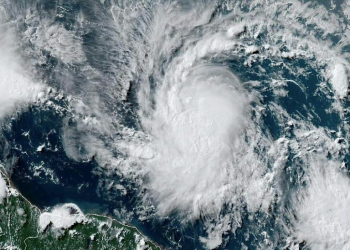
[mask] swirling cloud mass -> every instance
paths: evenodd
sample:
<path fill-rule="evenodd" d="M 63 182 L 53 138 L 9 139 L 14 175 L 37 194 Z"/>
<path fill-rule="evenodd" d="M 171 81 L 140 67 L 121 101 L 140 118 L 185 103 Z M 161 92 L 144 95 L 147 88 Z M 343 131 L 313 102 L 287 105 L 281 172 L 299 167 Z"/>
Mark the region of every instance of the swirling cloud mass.
<path fill-rule="evenodd" d="M 60 99 L 67 102 L 61 133 L 62 142 L 66 155 L 75 162 L 95 162 L 98 166 L 91 172 L 99 178 L 98 195 L 116 204 L 115 214 L 123 219 L 132 217 L 141 223 L 154 223 L 165 229 L 151 229 L 175 249 L 186 249 L 185 242 L 189 239 L 208 249 L 226 247 L 248 249 L 253 246 L 262 249 L 345 249 L 349 247 L 350 225 L 346 216 L 349 205 L 348 142 L 350 137 L 348 91 L 350 66 L 348 17 L 350 12 L 350 1 L 322 3 L 307 1 L 212 1 L 106 1 L 87 1 L 81 11 L 76 13 L 68 26 L 57 22 L 49 15 L 40 14 L 35 7 L 21 13 L 23 20 L 21 42 L 32 45 L 27 56 L 35 58 L 44 83 L 59 91 Z M 0 39 L 0 87 L 6 91 L 0 93 L 0 118 L 12 112 L 18 103 L 28 103 L 41 91 L 43 84 L 33 84 L 33 77 L 23 73 L 24 60 L 12 43 L 17 35 L 11 26 L 2 25 L 6 35 Z M 42 63 L 44 55 L 56 62 L 52 70 Z M 181 235 L 180 239 L 168 237 L 174 230 Z M 16 90 L 28 88 L 24 95 Z M 47 219 L 43 219 L 44 226 L 51 221 Z M 52 102 L 39 104 L 51 106 Z M 57 20 L 65 14 L 57 14 Z"/>

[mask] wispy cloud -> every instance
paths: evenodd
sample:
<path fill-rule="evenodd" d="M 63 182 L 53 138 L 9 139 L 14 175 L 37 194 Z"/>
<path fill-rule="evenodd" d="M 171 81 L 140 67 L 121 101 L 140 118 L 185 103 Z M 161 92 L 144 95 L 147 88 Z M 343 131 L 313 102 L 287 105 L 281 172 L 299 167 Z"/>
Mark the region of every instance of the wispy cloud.
<path fill-rule="evenodd" d="M 18 39 L 13 25 L 7 23 L 5 24 L 0 24 L 0 34 L 1 32 L 0 41 L 0 118 L 4 117 L 15 110 L 15 108 L 22 104 L 26 104 L 35 100 L 37 96 L 44 88 L 43 84 L 34 82 L 31 78 L 30 73 L 23 59 L 20 54 L 20 49 L 17 43 Z"/>

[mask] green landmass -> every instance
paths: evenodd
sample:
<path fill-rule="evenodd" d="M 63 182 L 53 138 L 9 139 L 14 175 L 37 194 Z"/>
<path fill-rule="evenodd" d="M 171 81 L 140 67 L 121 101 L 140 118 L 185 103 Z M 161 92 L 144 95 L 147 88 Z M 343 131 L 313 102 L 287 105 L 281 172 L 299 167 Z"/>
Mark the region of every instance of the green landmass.
<path fill-rule="evenodd" d="M 9 186 L 8 180 L 6 180 L 7 186 L 7 196 L 0 205 L 0 249 L 17 250 L 88 250 L 94 250 L 135 249 L 139 250 L 146 249 L 159 249 L 158 247 L 137 231 L 137 229 L 132 227 L 126 226 L 108 217 L 96 215 L 84 215 L 85 219 L 81 223 L 77 223 L 66 229 L 58 229 L 53 227 L 52 223 L 47 226 L 44 231 L 39 225 L 39 219 L 41 212 L 39 209 L 32 205 L 13 188 Z"/>

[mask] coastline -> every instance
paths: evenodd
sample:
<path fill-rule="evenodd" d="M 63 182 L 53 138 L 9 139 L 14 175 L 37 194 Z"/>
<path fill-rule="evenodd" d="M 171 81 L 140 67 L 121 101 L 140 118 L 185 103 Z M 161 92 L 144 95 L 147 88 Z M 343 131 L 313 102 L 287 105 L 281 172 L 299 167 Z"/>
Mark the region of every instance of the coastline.
<path fill-rule="evenodd" d="M 134 226 L 128 225 L 120 221 L 119 221 L 111 216 L 92 213 L 83 213 L 84 216 L 88 218 L 89 217 L 95 217 L 104 219 L 108 219 L 112 221 L 117 223 L 123 227 L 127 228 L 131 230 L 134 230 L 148 241 L 152 243 L 157 249 L 162 250 L 164 249 L 156 243 L 142 233 L 138 228 Z M 29 204 L 30 207 L 36 210 L 41 214 L 46 211 L 44 211 L 35 205 L 30 202 L 26 197 L 24 197 L 14 185 L 5 168 L 1 163 L 0 165 L 0 173 L 4 178 L 9 187 L 16 191 L 16 192 L 25 202 Z M 24 243 L 27 240 L 25 239 Z M 49 207 L 52 208 L 54 207 Z M 36 237 L 31 237 L 34 238 Z"/>

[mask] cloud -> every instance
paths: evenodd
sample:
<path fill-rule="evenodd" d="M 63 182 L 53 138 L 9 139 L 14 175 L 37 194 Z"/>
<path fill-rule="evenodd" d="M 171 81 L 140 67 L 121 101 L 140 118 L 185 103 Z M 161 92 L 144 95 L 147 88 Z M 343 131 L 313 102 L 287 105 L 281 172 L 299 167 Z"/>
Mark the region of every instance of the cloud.
<path fill-rule="evenodd" d="M 155 156 L 145 162 L 148 167 L 148 173 L 150 180 L 150 186 L 153 198 L 158 202 L 158 209 L 161 214 L 168 214 L 174 210 L 189 211 L 197 219 L 204 210 L 219 210 L 223 204 L 226 194 L 234 182 L 243 181 L 238 179 L 235 172 L 236 167 L 234 163 L 240 152 L 240 148 L 245 148 L 240 139 L 245 127 L 247 100 L 237 88 L 239 82 L 237 78 L 228 71 L 214 67 L 209 67 L 197 68 L 182 82 L 169 88 L 159 89 L 157 96 L 157 105 L 150 121 L 144 118 L 145 130 L 150 133 L 152 139 L 150 144 Z"/>
<path fill-rule="evenodd" d="M 294 234 L 299 243 L 305 241 L 308 246 L 313 250 L 323 249 L 325 250 L 350 249 L 350 220 L 349 216 L 350 206 L 350 180 L 348 176 L 340 170 L 338 164 L 333 162 L 326 165 L 321 163 L 312 165 L 309 174 L 306 188 L 300 192 L 294 202 L 294 209 L 297 219 L 294 224 Z"/>
<path fill-rule="evenodd" d="M 35 46 L 39 47 L 44 50 L 49 51 L 51 55 L 59 59 L 63 62 L 67 64 L 82 63 L 86 60 L 82 44 L 82 39 L 73 32 L 66 29 L 62 25 L 53 24 L 48 20 L 41 20 L 42 25 L 38 26 L 36 25 L 38 20 L 39 13 L 34 14 L 36 15 L 29 16 L 27 21 L 31 26 L 26 34 Z"/>
<path fill-rule="evenodd" d="M 0 36 L 0 90 L 0 118 L 14 111 L 16 107 L 21 104 L 26 104 L 35 100 L 39 92 L 43 91 L 43 85 L 38 83 L 34 83 L 29 75 L 29 73 L 25 67 L 24 60 L 20 57 L 19 47 L 16 41 L 18 40 L 13 27 L 9 24 L 2 24 L 0 27 L 1 38 Z"/>
<path fill-rule="evenodd" d="M 53 229 L 67 229 L 74 225 L 74 224 L 83 222 L 86 219 L 84 215 L 80 209 L 74 204 L 70 203 L 66 204 L 54 207 L 52 211 L 50 212 L 44 212 L 40 215 L 39 220 L 39 226 L 42 231 L 44 230 L 51 224 Z"/>
<path fill-rule="evenodd" d="M 4 202 L 3 201 L 7 196 L 7 187 L 6 182 L 0 174 L 0 203 Z"/>
<path fill-rule="evenodd" d="M 331 83 L 336 94 L 342 98 L 346 97 L 348 92 L 349 85 L 348 80 L 348 75 L 347 69 L 344 64 L 340 63 L 336 63 L 332 71 L 332 74 Z"/>
<path fill-rule="evenodd" d="M 348 65 L 338 58 L 342 47 L 348 40 L 342 38 L 336 46 L 327 39 L 335 34 L 343 34 L 341 20 L 321 6 L 292 1 L 287 5 L 274 0 L 266 6 L 260 1 L 229 3 L 223 5 L 231 14 L 221 16 L 215 14 L 213 6 L 203 1 L 192 3 L 183 8 L 175 3 L 162 5 L 132 8 L 133 16 L 123 9 L 111 8 L 115 24 L 110 26 L 118 40 L 112 47 L 108 42 L 100 44 L 118 50 L 118 61 L 123 62 L 107 70 L 115 74 L 120 87 L 110 81 L 99 81 L 100 91 L 88 91 L 84 88 L 85 93 L 93 92 L 97 102 L 82 101 L 82 105 L 75 105 L 77 126 L 66 127 L 64 133 L 64 145 L 68 156 L 76 160 L 94 158 L 100 165 L 106 175 L 120 174 L 139 185 L 145 206 L 150 205 L 157 215 L 165 217 L 175 213 L 190 221 L 205 218 L 214 223 L 207 239 L 201 239 L 211 248 L 221 244 L 223 232 L 230 230 L 228 225 L 242 216 L 240 212 L 247 208 L 248 212 L 267 211 L 273 198 L 277 200 L 284 195 L 285 180 L 281 176 L 286 170 L 289 157 L 297 157 L 296 169 L 304 169 L 297 163 L 309 165 L 309 154 L 332 152 L 331 139 L 328 134 L 315 128 L 320 126 L 312 123 L 320 114 L 306 102 L 295 108 L 296 112 L 290 113 L 290 107 L 276 97 L 277 90 L 285 98 L 289 98 L 289 84 L 293 83 L 303 91 L 307 91 L 309 82 L 303 79 L 310 74 L 320 74 L 321 78 L 341 84 L 332 87 L 343 96 L 346 85 Z M 109 113 L 98 104 L 105 103 L 112 111 L 119 100 L 116 93 L 122 93 L 122 101 L 130 89 L 131 99 L 135 111 L 133 128 L 127 126 L 121 110 Z M 220 224 L 220 213 L 224 203 L 239 213 Z M 275 139 L 285 146 L 283 153 L 272 149 Z M 328 95 L 323 82 L 315 82 L 318 91 Z M 320 40 L 310 27 L 321 30 L 324 38 Z M 306 62 L 306 66 L 288 62 L 301 59 Z M 246 82 L 241 82 L 234 74 L 245 77 Z M 110 56 L 108 48 L 99 54 Z M 116 89 L 105 88 L 104 82 Z M 58 46 L 55 39 L 49 46 Z M 334 61 L 341 63 L 333 69 Z M 234 67 L 235 74 L 227 66 Z M 137 91 L 137 100 L 133 92 Z"/>

